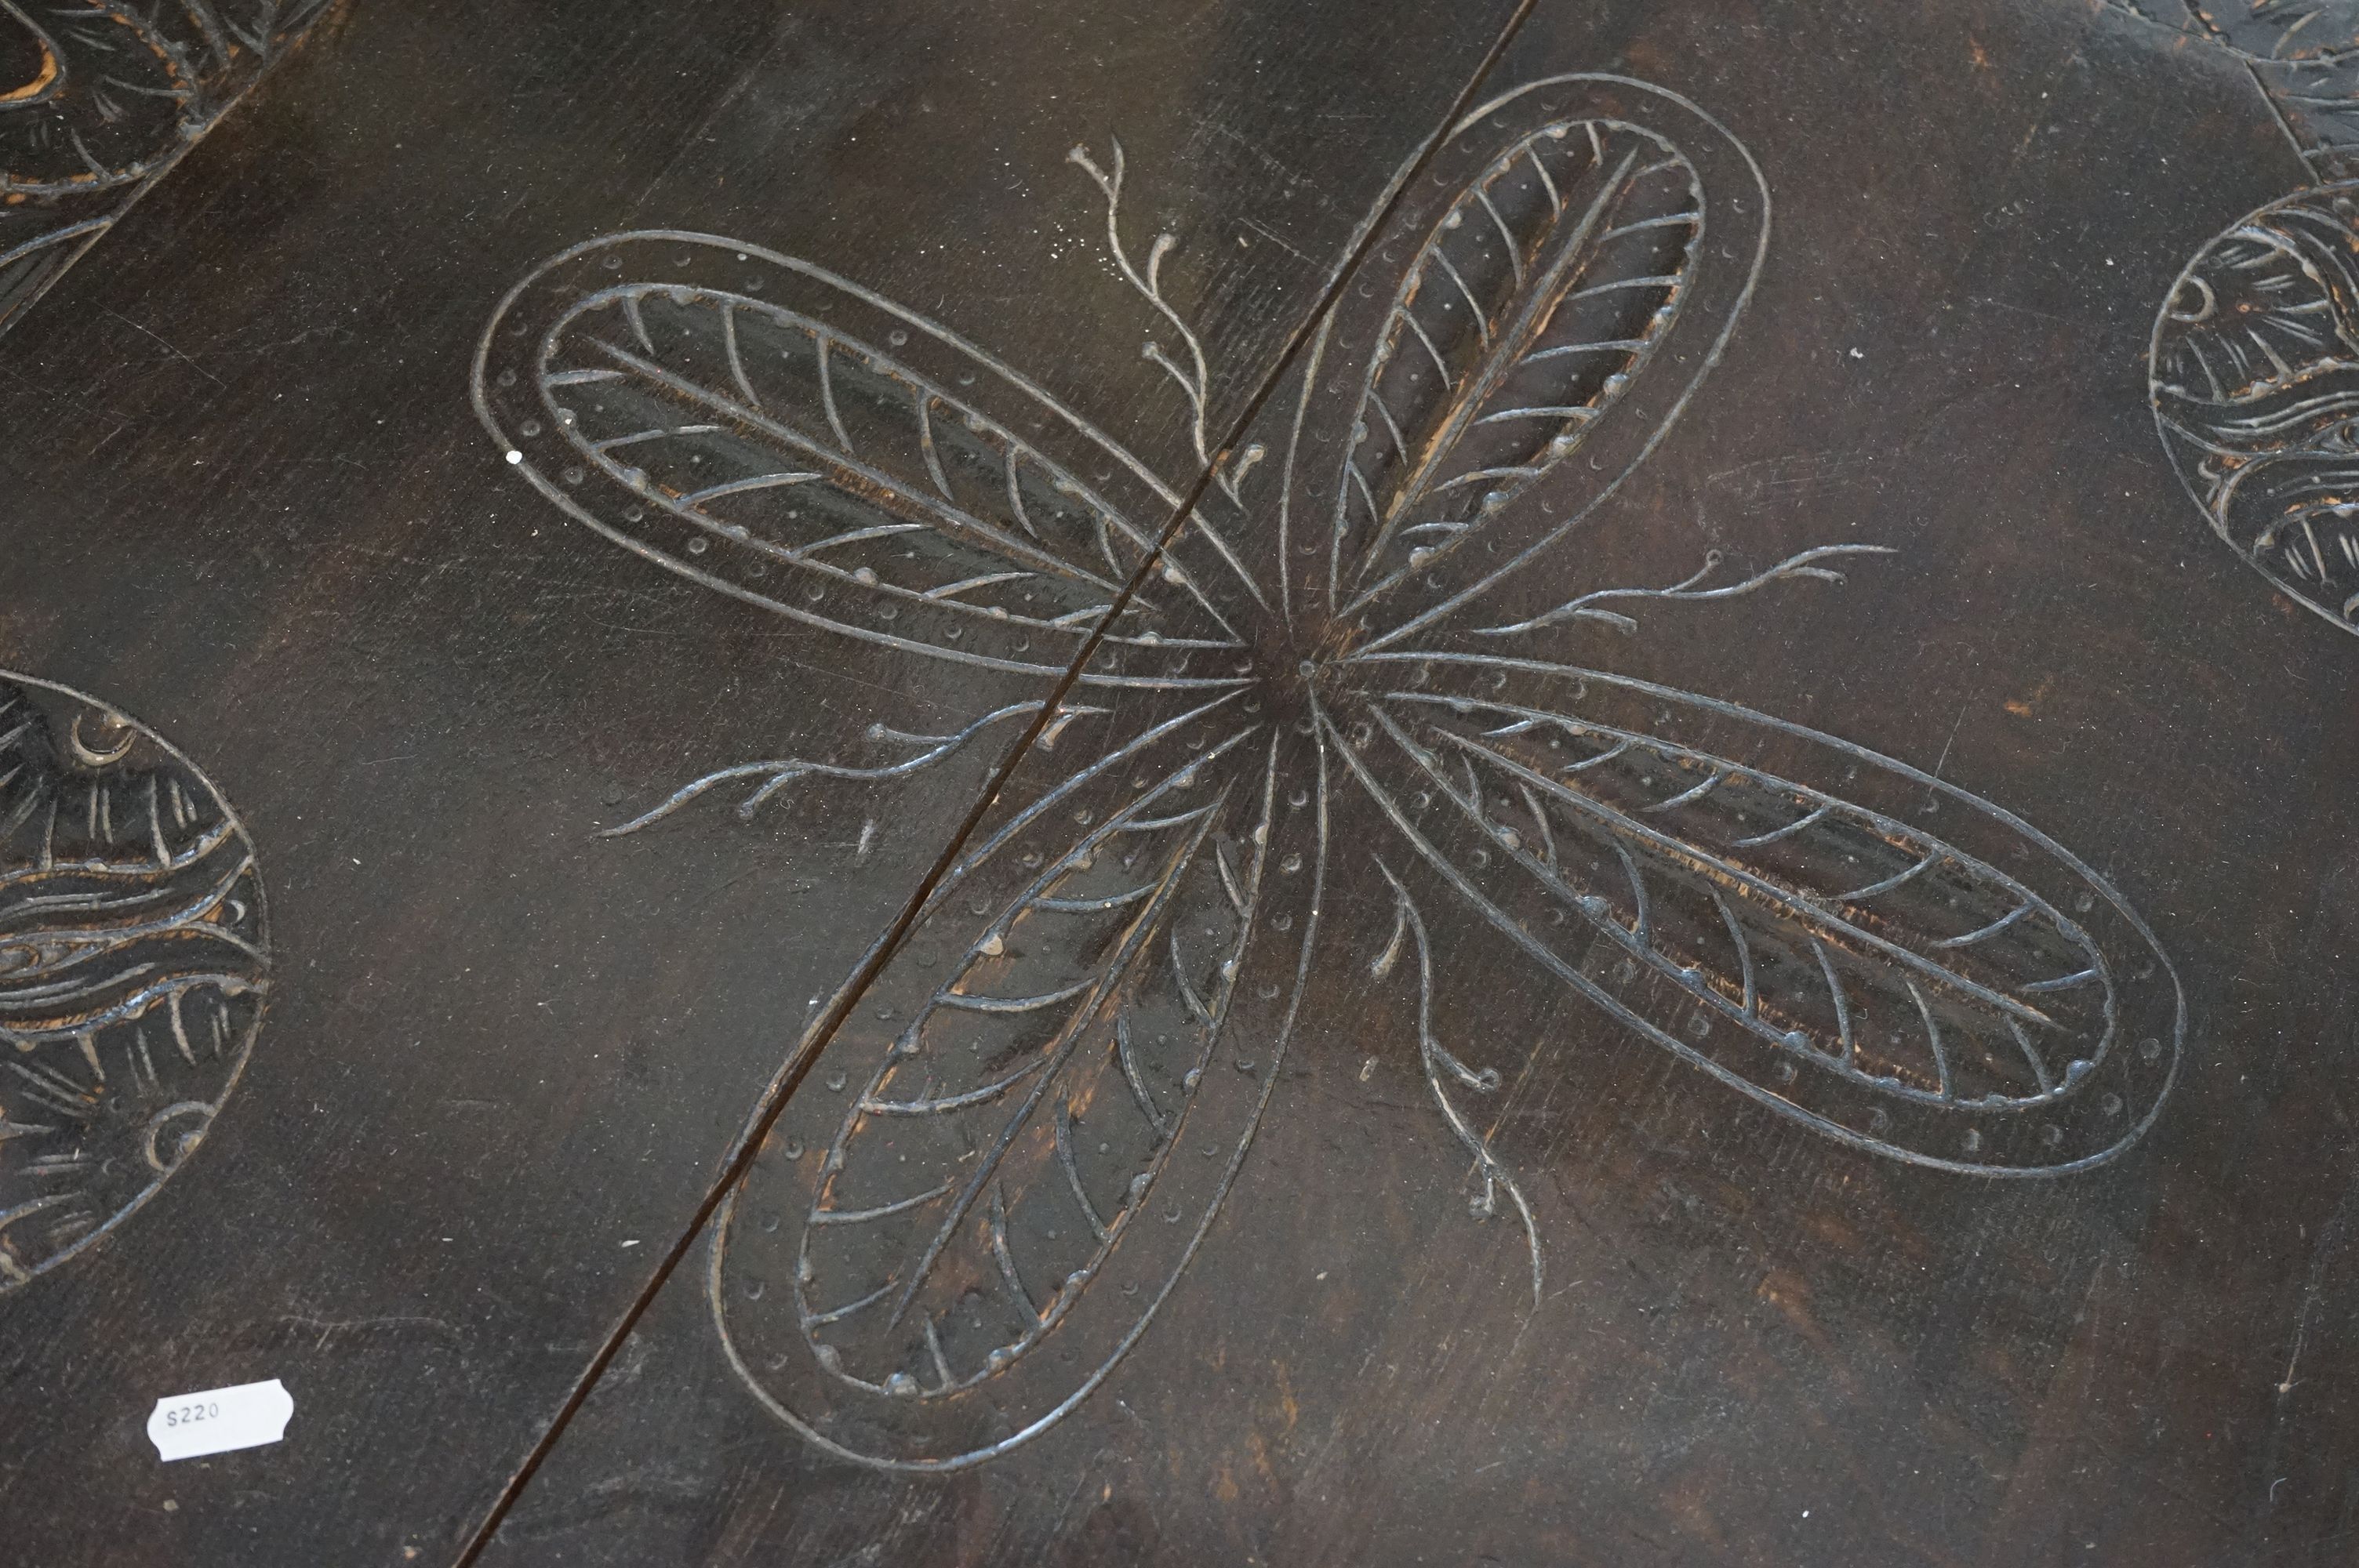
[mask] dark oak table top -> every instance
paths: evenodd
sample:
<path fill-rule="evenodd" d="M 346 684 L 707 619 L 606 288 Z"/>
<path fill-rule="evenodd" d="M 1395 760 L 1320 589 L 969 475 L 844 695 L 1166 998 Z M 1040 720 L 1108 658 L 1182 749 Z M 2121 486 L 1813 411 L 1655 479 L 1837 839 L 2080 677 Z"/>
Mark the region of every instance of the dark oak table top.
<path fill-rule="evenodd" d="M 2347 5 L 1993 0 L 1911 8 L 1794 0 L 806 3 L 42 4 L 0 5 L 0 1494 L 9 1560 L 33 1563 L 2339 1563 L 2359 1530 L 2359 1134 L 2345 1083 L 2358 954 L 2349 680 L 2359 665 L 2359 11 Z M 296 1406 L 283 1442 L 165 1465 L 146 1433 L 158 1399 L 275 1378 Z"/>

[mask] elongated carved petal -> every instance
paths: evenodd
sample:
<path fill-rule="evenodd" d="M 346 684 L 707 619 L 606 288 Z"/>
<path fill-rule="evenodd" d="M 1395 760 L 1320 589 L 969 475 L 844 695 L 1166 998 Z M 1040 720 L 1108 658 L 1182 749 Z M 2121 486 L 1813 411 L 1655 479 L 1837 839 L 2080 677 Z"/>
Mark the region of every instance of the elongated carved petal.
<path fill-rule="evenodd" d="M 1624 78 L 1583 74 L 1534 81 L 1468 114 L 1394 207 L 1302 356 L 1248 435 L 1284 464 L 1274 559 L 1256 562 L 1252 575 L 1286 622 L 1365 649 L 1407 643 L 1450 612 L 1528 567 L 1604 502 L 1669 433 L 1724 346 L 1749 297 L 1767 244 L 1770 199 L 1759 168 L 1726 128 L 1686 99 Z"/>
<path fill-rule="evenodd" d="M 874 1461 L 939 1468 L 968 1462 L 1079 1397 L 1139 1333 L 1211 1217 L 1259 1117 L 1263 1083 L 1216 1070 L 1212 1054 L 1245 986 L 1264 1010 L 1299 965 L 1315 875 L 1304 860 L 1316 818 L 1281 803 L 1280 758 L 1308 749 L 1226 698 L 1174 715 L 1066 780 L 964 856 L 795 1103 L 733 1209 L 714 1286 L 734 1356 L 764 1397 L 821 1440 Z"/>
<path fill-rule="evenodd" d="M 1346 459 L 1345 533 L 1362 547 L 1357 578 L 1364 586 L 1426 564 L 1576 452 L 1647 362 L 1675 319 L 1704 215 L 1696 169 L 1664 135 L 1615 121 L 1587 119 L 1546 124 L 1503 147 L 1440 220 L 1408 270 L 1372 369 L 1361 436 Z"/>
<path fill-rule="evenodd" d="M 478 408 L 494 434 L 538 488 L 606 535 L 683 575 L 798 619 L 953 660 L 1041 673 L 1062 670 L 1140 568 L 1178 498 L 1166 484 L 1038 391 L 941 329 L 808 265 L 696 235 L 635 235 L 598 243 L 561 257 L 511 296 L 486 336 L 478 374 Z M 1232 651 L 1238 639 L 1177 569 L 1134 597 L 1114 635 L 1180 658 Z"/>
<path fill-rule="evenodd" d="M 2144 1128 L 2169 1086 L 2184 1022 L 2176 982 L 2143 926 L 2095 875 L 2020 822 L 1887 759 L 1733 707 L 1609 676 L 1508 661 L 1435 661 L 1425 678 L 1373 693 L 1357 756 L 1369 793 L 1478 909 L 1634 1028 L 1818 1130 L 1923 1164 L 2018 1174 L 2089 1163 L 2117 1152 Z"/>
<path fill-rule="evenodd" d="M 954 1374 L 943 1391 L 981 1379 L 1049 1331 L 1145 1187 L 1170 1149 L 1167 1128 L 1194 1084 L 1205 1022 L 1223 1003 L 1244 914 L 1228 902 L 1219 865 L 1249 846 L 1237 827 L 1251 802 L 1233 796 L 1225 752 L 1250 741 L 1240 730 L 1203 771 L 1148 790 L 1047 864 L 929 1000 L 854 1102 L 813 1207 L 805 1245 L 806 1298 L 846 1296 L 892 1281 L 893 1298 L 875 1318 L 811 1331 L 812 1344 L 847 1374 L 883 1386 L 897 1370 L 929 1382 L 922 1323 L 933 1323 Z M 914 1176 L 907 1156 L 928 1133 L 936 1151 L 915 1175 L 942 1169 L 946 1184 L 937 1199 L 855 1228 L 843 1217 L 889 1207 Z M 980 1289 L 991 1310 L 961 1314 L 962 1297 Z"/>

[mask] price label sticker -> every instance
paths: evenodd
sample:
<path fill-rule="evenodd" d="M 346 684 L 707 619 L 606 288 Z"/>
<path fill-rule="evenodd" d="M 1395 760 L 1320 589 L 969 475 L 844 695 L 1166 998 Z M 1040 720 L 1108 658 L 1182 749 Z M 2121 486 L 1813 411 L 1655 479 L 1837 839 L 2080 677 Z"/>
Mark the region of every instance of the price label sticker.
<path fill-rule="evenodd" d="M 163 1463 L 280 1443 L 295 1404 L 280 1379 L 274 1379 L 158 1400 L 146 1428 Z"/>

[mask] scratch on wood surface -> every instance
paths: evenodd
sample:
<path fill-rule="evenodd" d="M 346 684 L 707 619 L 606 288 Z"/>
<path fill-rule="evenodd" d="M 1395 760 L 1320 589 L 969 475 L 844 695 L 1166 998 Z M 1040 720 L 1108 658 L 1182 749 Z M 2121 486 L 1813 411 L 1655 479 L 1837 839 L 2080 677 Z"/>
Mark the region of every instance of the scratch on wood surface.
<path fill-rule="evenodd" d="M 171 356 L 183 362 L 218 387 L 227 391 L 227 384 L 200 364 L 191 357 L 158 334 L 111 308 L 101 306 L 103 313 L 123 323 L 163 347 Z"/>
<path fill-rule="evenodd" d="M 2354 1177 L 2327 1224 L 2321 1230 L 2311 1256 L 2285 1371 L 2276 1387 L 2282 1419 L 2282 1403 L 2297 1385 L 2296 1372 L 2308 1333 L 2309 1324 L 2321 1292 L 2325 1270 L 2332 1256 L 2341 1249 L 2355 1206 L 2359 1206 L 2359 1176 Z"/>

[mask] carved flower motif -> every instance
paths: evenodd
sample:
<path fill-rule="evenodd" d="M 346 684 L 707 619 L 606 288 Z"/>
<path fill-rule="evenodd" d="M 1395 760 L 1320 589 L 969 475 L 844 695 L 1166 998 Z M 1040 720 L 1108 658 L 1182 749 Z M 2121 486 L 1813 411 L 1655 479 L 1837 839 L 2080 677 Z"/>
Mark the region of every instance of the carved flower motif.
<path fill-rule="evenodd" d="M 1549 657 L 1559 627 L 1832 574 L 1821 549 L 1728 585 L 1591 589 L 1540 615 L 1501 620 L 1503 584 L 1574 565 L 1564 546 L 1665 434 L 1734 329 L 1767 243 L 1768 192 L 1748 154 L 1695 105 L 1625 78 L 1538 81 L 1474 113 L 1404 188 L 1289 377 L 1233 453 L 1207 448 L 1205 359 L 1161 285 L 1168 235 L 1135 262 L 1118 232 L 1123 162 L 1074 156 L 1106 195 L 1113 258 L 1158 319 L 1148 351 L 1189 401 L 1204 481 L 1175 484 L 973 344 L 812 264 L 706 235 L 647 232 L 592 242 L 558 258 L 513 292 L 484 339 L 477 406 L 511 462 L 554 503 L 628 549 L 724 593 L 848 636 L 1038 683 L 1038 694 L 936 736 L 876 724 L 875 764 L 756 762 L 700 778 L 625 830 L 641 829 L 727 783 L 751 784 L 747 810 L 799 780 L 905 776 L 986 734 L 1029 733 L 1022 765 L 834 1033 L 725 1216 L 711 1287 L 728 1353 L 761 1398 L 811 1441 L 867 1464 L 937 1470 L 977 1462 L 1045 1428 L 1093 1390 L 1146 1328 L 1215 1219 L 1312 1010 L 1391 1015 L 1477 1173 L 1476 1213 L 1515 1212 L 1528 1233 L 1535 1294 L 1544 1268 L 1533 1211 L 1475 1119 L 1501 1083 L 1436 1036 L 1452 948 L 1512 949 L 1609 1018 L 1773 1110 L 1863 1151 L 1973 1174 L 2053 1174 L 2108 1159 L 2148 1125 L 2173 1077 L 2184 1022 L 2176 979 L 2138 916 L 2085 865 L 2015 817 L 1902 763 L 1745 708 Z M 1332 935 L 1343 904 L 1375 910 L 1390 938 L 1363 952 Z"/>

